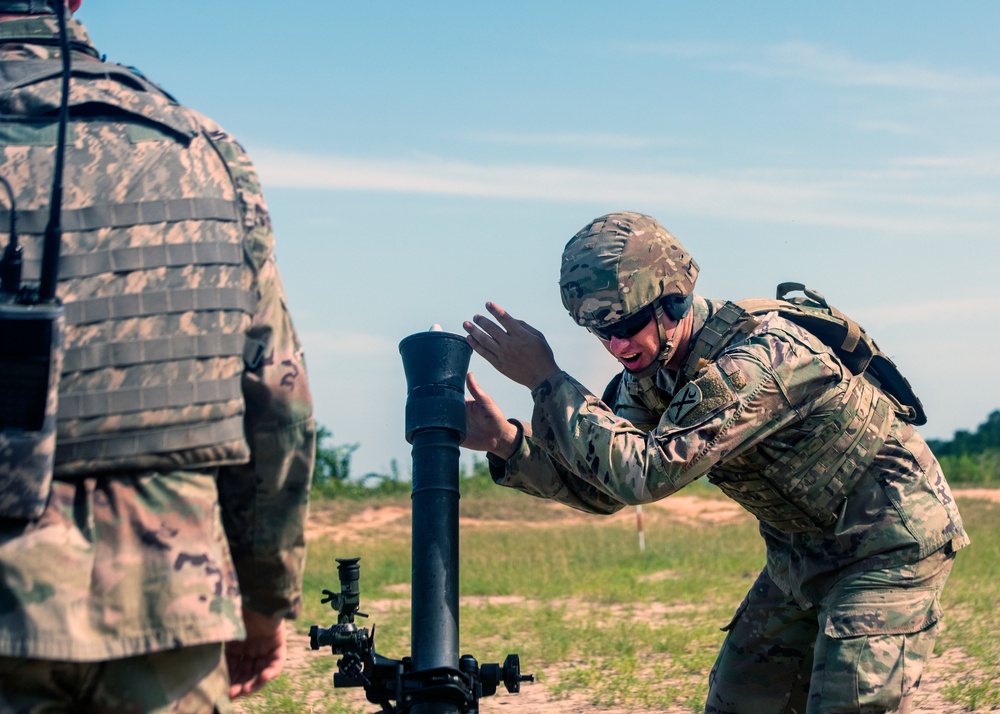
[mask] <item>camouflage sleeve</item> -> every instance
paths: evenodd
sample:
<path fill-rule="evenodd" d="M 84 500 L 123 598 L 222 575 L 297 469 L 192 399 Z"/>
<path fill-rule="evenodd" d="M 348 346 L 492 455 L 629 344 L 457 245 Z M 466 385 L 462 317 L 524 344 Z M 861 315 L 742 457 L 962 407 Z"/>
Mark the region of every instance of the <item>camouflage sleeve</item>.
<path fill-rule="evenodd" d="M 519 490 L 530 495 L 559 502 L 585 512 L 607 515 L 619 511 L 624 504 L 579 478 L 547 452 L 532 438 L 528 427 L 523 427 L 523 437 L 516 453 L 505 462 L 491 459 L 491 474 L 496 484 Z"/>
<path fill-rule="evenodd" d="M 648 433 L 611 411 L 605 404 L 567 374 L 559 373 L 533 390 L 535 405 L 532 422 L 534 438 L 544 452 L 557 455 L 575 475 L 619 502 L 630 505 L 651 502 L 672 494 L 710 471 L 717 464 L 748 449 L 801 416 L 788 397 L 804 400 L 818 396 L 832 377 L 827 369 L 796 369 L 796 359 L 803 360 L 802 368 L 814 362 L 812 354 L 793 356 L 778 338 L 763 336 L 755 346 L 746 346 L 722 356 L 675 395 L 655 427 Z M 787 379 L 779 378 L 774 367 L 778 363 Z"/>
<path fill-rule="evenodd" d="M 236 568 L 244 606 L 262 614 L 296 617 L 300 611 L 302 574 L 305 560 L 305 529 L 315 451 L 315 427 L 302 347 L 294 330 L 274 256 L 274 238 L 259 179 L 246 153 L 234 139 L 206 119 L 201 122 L 209 126 L 208 134 L 229 168 L 243 206 L 246 243 L 255 274 L 257 305 L 248 333 L 247 366 L 242 382 L 246 404 L 245 429 L 252 456 L 247 464 L 223 468 L 218 480 L 222 515 Z"/>

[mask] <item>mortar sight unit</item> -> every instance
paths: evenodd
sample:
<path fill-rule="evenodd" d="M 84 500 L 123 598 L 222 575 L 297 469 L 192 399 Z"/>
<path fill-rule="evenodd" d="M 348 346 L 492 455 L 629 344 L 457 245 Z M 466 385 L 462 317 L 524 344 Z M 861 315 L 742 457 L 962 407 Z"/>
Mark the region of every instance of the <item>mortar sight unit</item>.
<path fill-rule="evenodd" d="M 338 614 L 338 623 L 329 628 L 311 627 L 309 640 L 313 649 L 329 646 L 334 654 L 342 655 L 334 679 L 334 687 L 364 687 L 368 700 L 381 706 L 381 711 L 390 714 L 478 714 L 480 698 L 495 694 L 501 682 L 510 694 L 519 692 L 521 681 L 533 682 L 533 675 L 521 675 L 518 654 L 508 654 L 503 664 L 479 664 L 471 654 L 458 655 L 459 603 L 458 512 L 459 490 L 459 447 L 466 431 L 464 385 L 472 350 L 461 336 L 433 329 L 406 337 L 399 345 L 407 381 L 405 435 L 412 448 L 412 495 L 411 656 L 394 661 L 375 652 L 374 629 L 358 628 L 353 619 L 360 616 L 360 571 L 359 558 L 338 559 L 339 594 L 324 589 L 325 600 Z"/>

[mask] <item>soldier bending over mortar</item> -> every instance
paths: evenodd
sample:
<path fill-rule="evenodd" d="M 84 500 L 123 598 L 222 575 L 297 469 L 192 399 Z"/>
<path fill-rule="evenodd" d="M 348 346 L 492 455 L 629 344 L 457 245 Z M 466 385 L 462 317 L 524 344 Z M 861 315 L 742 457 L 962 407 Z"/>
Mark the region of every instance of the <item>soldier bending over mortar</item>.
<path fill-rule="evenodd" d="M 705 299 L 693 293 L 698 267 L 684 247 L 653 218 L 635 213 L 615 213 L 595 219 L 571 239 L 563 252 L 560 284 L 563 303 L 575 321 L 593 333 L 624 368 L 599 398 L 560 369 L 542 333 L 490 302 L 486 306 L 494 320 L 479 314 L 464 324 L 469 344 L 502 374 L 531 390 L 534 408 L 530 425 L 507 419 L 469 374 L 467 449 L 486 451 L 495 483 L 594 513 L 609 514 L 625 506 L 656 501 L 704 476 L 756 516 L 766 547 L 766 566 L 734 615 L 709 679 L 708 714 L 755 714 L 907 711 L 936 637 L 941 613 L 939 599 L 956 553 L 970 542 L 939 464 L 913 425 L 923 423 L 922 409 L 898 371 L 859 328 L 809 290 L 810 304 L 829 318 L 843 333 L 832 347 L 802 323 L 792 302 L 756 300 L 738 304 Z M 874 358 L 856 365 L 849 353 L 861 346 Z"/>

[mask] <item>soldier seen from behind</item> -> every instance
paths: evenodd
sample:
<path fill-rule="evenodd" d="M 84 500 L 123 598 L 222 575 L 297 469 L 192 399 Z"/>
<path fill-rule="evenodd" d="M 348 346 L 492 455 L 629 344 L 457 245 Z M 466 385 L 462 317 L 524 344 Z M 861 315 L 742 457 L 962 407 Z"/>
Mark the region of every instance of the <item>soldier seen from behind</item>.
<path fill-rule="evenodd" d="M 715 301 L 693 294 L 699 267 L 680 243 L 650 216 L 624 212 L 596 218 L 571 239 L 563 252 L 560 285 L 563 303 L 575 321 L 589 330 L 624 367 L 600 398 L 559 368 L 543 334 L 494 305 L 464 324 L 471 347 L 508 378 L 529 388 L 535 404 L 530 424 L 508 420 L 469 374 L 467 449 L 486 451 L 495 482 L 600 515 L 664 498 L 703 476 L 757 517 L 766 549 L 766 565 L 733 617 L 712 672 L 705 711 L 714 714 L 757 714 L 907 711 L 933 647 L 941 616 L 939 597 L 958 550 L 970 543 L 941 468 L 913 424 L 922 423 L 922 409 L 901 375 L 856 324 L 826 306 L 822 296 L 807 290 L 809 310 L 781 300 Z M 856 363 L 853 356 L 865 348 L 871 360 Z M 802 320 L 810 310 L 822 320 Z"/>
<path fill-rule="evenodd" d="M 133 70 L 104 61 L 78 20 L 66 19 L 71 49 L 58 290 L 66 314 L 52 484 L 45 483 L 39 512 L 25 514 L 17 495 L 39 490 L 40 476 L 15 467 L 14 428 L 0 430 L 0 474 L 8 485 L 0 496 L 0 712 L 229 712 L 229 698 L 256 690 L 281 672 L 286 648 L 284 621 L 300 614 L 305 522 L 315 446 L 311 401 L 301 347 L 293 327 L 274 258 L 274 236 L 256 172 L 242 147 L 223 128 L 177 101 Z M 39 280 L 43 232 L 52 194 L 63 58 L 57 0 L 0 0 L 0 174 L 11 190 L 0 196 L 0 241 L 23 272 L 19 285 L 3 288 L 9 305 L 20 304 Z M 12 337 L 0 334 L 3 350 L 12 349 Z"/>

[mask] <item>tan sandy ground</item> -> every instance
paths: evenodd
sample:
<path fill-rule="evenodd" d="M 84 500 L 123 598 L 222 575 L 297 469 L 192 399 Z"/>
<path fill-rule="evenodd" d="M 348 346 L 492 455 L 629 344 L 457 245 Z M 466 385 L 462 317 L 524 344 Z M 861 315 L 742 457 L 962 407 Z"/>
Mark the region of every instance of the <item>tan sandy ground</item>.
<path fill-rule="evenodd" d="M 496 696 L 483 699 L 480 704 L 481 714 L 625 714 L 690 714 L 690 710 L 681 706 L 662 710 L 628 709 L 596 706 L 588 702 L 584 693 L 556 699 L 543 683 L 523 684 L 519 694 L 513 695 L 502 689 Z M 920 688 L 915 700 L 914 714 L 970 714 L 970 710 L 946 701 L 940 693 L 943 686 L 957 678 L 969 675 L 969 660 L 957 648 L 937 653 L 926 667 Z M 319 538 L 341 540 L 365 537 L 365 532 L 398 528 L 408 532 L 408 509 L 400 507 L 376 507 L 352 514 L 350 528 L 338 524 L 324 523 L 321 515 L 312 519 L 308 540 Z M 676 495 L 645 507 L 649 509 L 662 509 L 677 518 L 692 522 L 726 523 L 750 517 L 741 507 L 728 500 Z M 309 660 L 318 655 L 309 648 L 307 635 L 291 634 L 286 671 L 294 678 L 296 672 L 306 668 Z M 1000 489 L 963 489 L 955 492 L 958 497 L 981 498 L 1000 503 Z M 366 711 L 375 711 L 375 705 L 366 704 L 362 690 L 336 690 L 334 695 L 367 707 Z M 506 527 L 531 528 L 545 527 L 545 521 L 505 521 Z M 563 509 L 558 522 L 562 524 L 587 517 Z M 310 712 L 311 703 L 325 694 L 316 690 L 308 695 L 302 705 L 302 712 Z M 474 519 L 462 518 L 462 527 L 479 527 L 486 524 Z M 634 511 L 629 510 L 614 517 L 635 519 Z M 247 711 L 239 702 L 233 702 L 236 712 Z M 463 602 L 471 605 L 476 598 L 463 598 Z M 551 671 L 547 675 L 552 679 L 559 672 Z M 391 603 L 396 606 L 406 605 L 397 600 Z M 490 522 L 489 527 L 496 527 L 496 522 Z"/>

